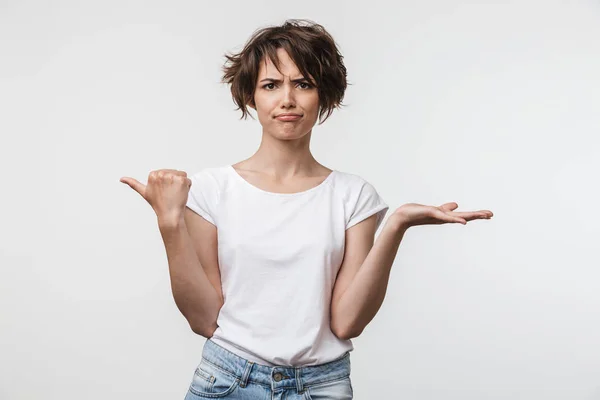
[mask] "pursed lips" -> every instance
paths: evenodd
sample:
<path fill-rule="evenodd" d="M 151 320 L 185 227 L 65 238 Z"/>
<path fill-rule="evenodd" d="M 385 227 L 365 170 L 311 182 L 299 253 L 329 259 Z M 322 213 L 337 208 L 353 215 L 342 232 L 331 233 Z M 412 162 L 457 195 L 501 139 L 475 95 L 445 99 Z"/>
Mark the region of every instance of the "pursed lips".
<path fill-rule="evenodd" d="M 297 120 L 301 118 L 301 116 L 300 114 L 290 113 L 284 113 L 276 116 L 275 118 L 284 121 L 293 121 Z"/>

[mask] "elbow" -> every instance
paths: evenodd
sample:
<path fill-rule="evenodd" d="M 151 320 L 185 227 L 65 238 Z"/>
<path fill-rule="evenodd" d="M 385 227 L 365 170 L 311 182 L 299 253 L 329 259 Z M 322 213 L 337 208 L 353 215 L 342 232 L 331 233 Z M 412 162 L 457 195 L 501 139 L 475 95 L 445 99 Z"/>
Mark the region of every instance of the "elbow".
<path fill-rule="evenodd" d="M 343 340 L 349 340 L 350 338 L 350 336 L 346 334 L 338 333 L 334 332 L 334 334 L 338 339 Z"/>
<path fill-rule="evenodd" d="M 334 314 L 331 319 L 331 323 L 330 327 L 332 332 L 338 339 L 343 340 L 348 340 L 351 338 L 350 331 L 347 326 L 343 326 L 346 324 L 340 324 L 340 318 L 336 318 Z"/>
<path fill-rule="evenodd" d="M 199 325 L 191 324 L 190 322 L 190 327 L 193 332 L 207 339 L 210 339 L 213 335 L 217 327 L 218 327 L 216 323 L 213 324 L 209 326 L 203 325 Z"/>
<path fill-rule="evenodd" d="M 341 340 L 349 340 L 351 339 L 359 336 L 361 332 L 355 333 L 353 333 L 349 331 L 342 331 L 344 332 L 334 333 L 336 337 L 337 337 Z"/>
<path fill-rule="evenodd" d="M 205 337 L 206 333 L 205 334 L 206 330 L 205 331 L 204 327 L 196 325 L 189 323 L 191 330 L 196 334 Z"/>
<path fill-rule="evenodd" d="M 198 321 L 195 317 L 193 321 L 192 319 L 188 319 L 189 325 L 193 332 L 208 339 L 211 338 L 218 327 L 217 320 L 220 310 L 223 306 L 223 302 L 221 301 L 218 306 L 217 311 L 210 318 L 207 324 L 206 319 L 202 321 Z"/>
<path fill-rule="evenodd" d="M 350 329 L 345 329 L 336 328 L 332 329 L 332 333 L 339 339 L 342 340 L 348 340 L 350 339 L 358 336 L 358 334 L 354 334 Z"/>

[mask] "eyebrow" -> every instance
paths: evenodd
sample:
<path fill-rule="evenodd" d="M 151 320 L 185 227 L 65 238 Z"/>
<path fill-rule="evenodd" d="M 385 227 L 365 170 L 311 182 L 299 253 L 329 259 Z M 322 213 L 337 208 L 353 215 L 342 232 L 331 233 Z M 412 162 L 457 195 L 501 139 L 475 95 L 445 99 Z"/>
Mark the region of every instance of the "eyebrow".
<path fill-rule="evenodd" d="M 267 81 L 271 81 L 276 83 L 280 83 L 283 81 L 279 79 L 270 78 L 266 78 L 264 79 L 263 79 L 259 82 Z M 308 82 L 309 82 L 306 78 L 302 77 L 291 81 L 296 83 L 305 81 Z"/>

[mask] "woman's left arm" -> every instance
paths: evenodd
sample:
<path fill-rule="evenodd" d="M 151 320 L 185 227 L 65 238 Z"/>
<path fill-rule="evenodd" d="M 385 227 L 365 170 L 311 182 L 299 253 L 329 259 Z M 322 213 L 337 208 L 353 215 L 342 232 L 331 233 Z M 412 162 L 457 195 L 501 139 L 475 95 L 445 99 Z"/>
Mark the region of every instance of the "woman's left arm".
<path fill-rule="evenodd" d="M 375 224 L 375 216 L 370 217 L 347 230 L 346 237 L 345 255 L 334 285 L 331 304 L 331 329 L 336 336 L 344 340 L 359 336 L 378 311 L 385 297 L 391 268 L 403 236 L 410 227 L 421 225 L 453 223 L 465 224 L 472 219 L 489 219 L 494 215 L 490 210 L 484 210 L 469 212 L 453 212 L 459 206 L 453 202 L 437 207 L 411 203 L 403 205 L 391 214 L 374 244 Z"/>

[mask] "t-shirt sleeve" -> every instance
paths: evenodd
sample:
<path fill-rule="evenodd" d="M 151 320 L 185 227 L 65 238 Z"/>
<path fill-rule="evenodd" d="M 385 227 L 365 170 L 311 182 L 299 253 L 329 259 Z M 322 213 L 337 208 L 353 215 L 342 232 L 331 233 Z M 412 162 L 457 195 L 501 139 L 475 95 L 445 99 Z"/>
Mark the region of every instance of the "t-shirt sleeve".
<path fill-rule="evenodd" d="M 389 208 L 387 204 L 383 200 L 374 187 L 368 182 L 363 180 L 351 196 L 349 200 L 350 206 L 350 215 L 347 223 L 346 224 L 346 229 L 351 227 L 377 213 L 376 222 L 376 230 L 379 228 Z"/>
<path fill-rule="evenodd" d="M 216 226 L 216 212 L 219 199 L 218 183 L 214 177 L 206 170 L 203 170 L 189 177 L 192 182 L 188 195 L 186 206 L 209 222 Z"/>

